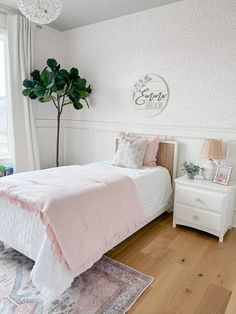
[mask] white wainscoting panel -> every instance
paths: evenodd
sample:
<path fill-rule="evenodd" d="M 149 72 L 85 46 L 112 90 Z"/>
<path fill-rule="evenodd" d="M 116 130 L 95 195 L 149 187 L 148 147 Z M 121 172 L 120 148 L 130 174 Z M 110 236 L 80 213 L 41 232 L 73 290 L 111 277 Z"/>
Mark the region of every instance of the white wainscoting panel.
<path fill-rule="evenodd" d="M 93 144 L 94 140 L 93 135 L 93 130 L 88 129 L 84 128 L 66 127 L 64 125 L 64 164 L 68 165 L 75 164 L 84 164 L 93 162 L 93 149 L 94 151 Z"/>
<path fill-rule="evenodd" d="M 162 139 L 176 140 L 179 144 L 178 159 L 178 176 L 182 176 L 182 163 L 185 161 L 191 161 L 200 165 L 204 164 L 205 160 L 201 159 L 199 155 L 204 138 L 218 138 L 223 140 L 227 147 L 225 164 L 234 167 L 232 179 L 236 181 L 236 130 L 223 129 L 219 130 L 215 129 L 179 128 L 172 126 L 153 126 L 141 124 L 111 123 L 106 122 L 90 121 L 62 120 L 61 131 L 61 165 L 82 164 L 111 159 L 113 158 L 115 151 L 115 139 L 120 131 L 124 131 L 129 133 L 144 134 L 159 134 Z M 55 151 L 56 129 L 56 120 L 37 120 L 37 124 L 42 167 L 45 168 L 55 166 Z M 236 228 L 236 214 L 235 212 L 234 225 Z"/>
<path fill-rule="evenodd" d="M 94 161 L 98 161 L 107 160 L 113 159 L 115 150 L 115 140 L 117 136 L 117 132 L 111 131 L 106 131 L 98 129 L 94 130 Z"/>
<path fill-rule="evenodd" d="M 40 152 L 40 156 L 41 166 L 43 168 L 47 168 L 54 167 L 56 163 L 55 161 L 56 159 L 56 127 L 53 126 L 49 127 L 43 126 L 45 127 L 39 126 L 37 128 L 38 140 Z"/>

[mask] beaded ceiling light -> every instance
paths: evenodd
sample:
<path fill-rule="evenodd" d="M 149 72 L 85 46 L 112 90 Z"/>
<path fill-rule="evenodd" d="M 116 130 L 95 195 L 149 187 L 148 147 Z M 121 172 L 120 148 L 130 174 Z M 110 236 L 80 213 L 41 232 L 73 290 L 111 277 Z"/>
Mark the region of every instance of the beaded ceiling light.
<path fill-rule="evenodd" d="M 18 6 L 23 15 L 31 21 L 38 24 L 46 24 L 50 23 L 56 19 L 57 19 L 61 12 L 62 8 L 62 1 L 64 0 L 18 0 Z"/>

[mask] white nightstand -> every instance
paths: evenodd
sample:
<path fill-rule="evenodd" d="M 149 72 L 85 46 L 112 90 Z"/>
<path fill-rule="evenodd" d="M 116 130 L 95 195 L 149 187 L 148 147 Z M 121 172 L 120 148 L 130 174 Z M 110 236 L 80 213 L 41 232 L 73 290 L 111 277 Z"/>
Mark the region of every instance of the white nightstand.
<path fill-rule="evenodd" d="M 174 207 L 173 228 L 178 224 L 183 225 L 199 229 L 210 233 L 218 237 L 220 242 L 223 242 L 223 238 L 228 229 L 231 228 L 233 218 L 233 214 L 235 198 L 236 183 L 231 181 L 229 186 L 225 186 L 214 183 L 211 181 L 200 179 L 191 180 L 184 176 L 175 180 L 175 196 Z"/>

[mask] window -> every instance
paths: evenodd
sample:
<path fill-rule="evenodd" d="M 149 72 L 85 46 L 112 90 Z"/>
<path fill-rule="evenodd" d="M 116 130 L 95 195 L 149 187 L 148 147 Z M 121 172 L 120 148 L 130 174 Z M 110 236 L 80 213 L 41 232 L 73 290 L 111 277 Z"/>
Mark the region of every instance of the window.
<path fill-rule="evenodd" d="M 6 52 L 6 36 L 4 32 L 0 30 L 0 158 L 5 158 L 10 157 L 10 138 L 9 133 L 10 135 L 9 128 L 9 107 L 8 105 L 9 103 L 7 85 L 7 70 L 6 72 L 7 65 L 6 67 L 7 62 L 6 57 L 7 57 Z"/>

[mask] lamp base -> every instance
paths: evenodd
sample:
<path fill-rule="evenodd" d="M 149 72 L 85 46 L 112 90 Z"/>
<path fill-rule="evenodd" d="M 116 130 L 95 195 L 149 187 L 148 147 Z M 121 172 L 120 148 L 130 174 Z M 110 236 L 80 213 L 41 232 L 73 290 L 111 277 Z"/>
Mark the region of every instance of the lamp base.
<path fill-rule="evenodd" d="M 203 178 L 207 180 L 213 180 L 216 170 L 216 165 L 212 159 L 210 159 L 203 165 L 202 169 L 203 167 L 202 174 Z"/>

